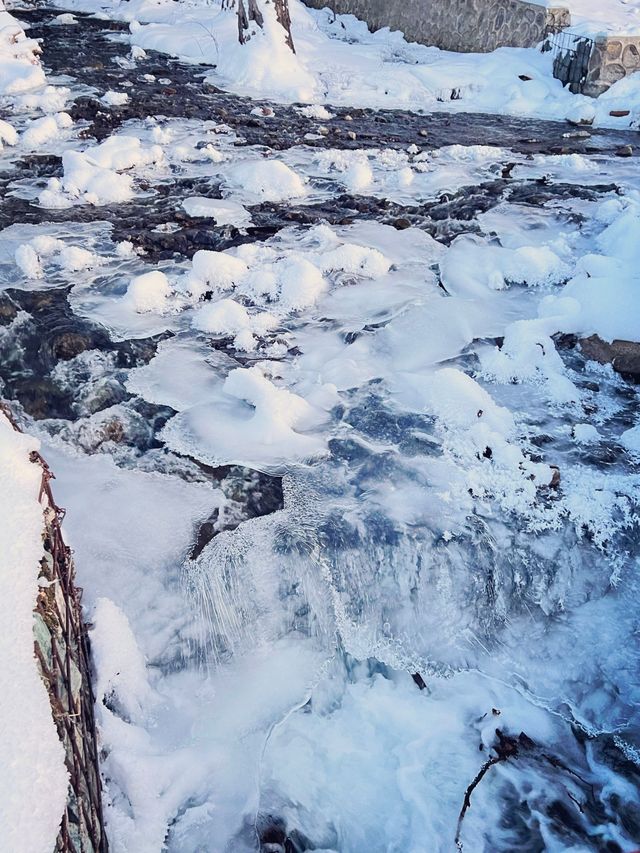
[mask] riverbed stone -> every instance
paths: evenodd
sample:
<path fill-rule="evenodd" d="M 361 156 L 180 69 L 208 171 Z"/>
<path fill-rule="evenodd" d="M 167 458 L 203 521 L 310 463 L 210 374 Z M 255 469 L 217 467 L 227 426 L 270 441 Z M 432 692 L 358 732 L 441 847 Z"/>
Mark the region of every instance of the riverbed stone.
<path fill-rule="evenodd" d="M 593 335 L 580 341 L 580 347 L 584 355 L 589 359 L 602 364 L 611 364 L 614 370 L 636 382 L 640 382 L 640 343 L 623 340 L 615 340 L 610 343 L 603 340 L 597 335 Z"/>

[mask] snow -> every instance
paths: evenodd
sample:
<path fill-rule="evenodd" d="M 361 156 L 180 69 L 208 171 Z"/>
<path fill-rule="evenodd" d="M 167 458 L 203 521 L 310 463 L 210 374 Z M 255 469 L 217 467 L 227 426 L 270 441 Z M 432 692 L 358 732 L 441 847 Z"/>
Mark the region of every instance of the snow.
<path fill-rule="evenodd" d="M 72 120 L 68 114 L 63 112 L 53 115 L 48 115 L 32 121 L 22 135 L 21 141 L 27 148 L 34 149 L 38 149 L 45 144 L 54 140 L 61 136 L 63 131 L 69 129 L 72 125 Z"/>
<path fill-rule="evenodd" d="M 5 144 L 10 145 L 16 145 L 18 141 L 18 136 L 17 132 L 13 126 L 4 120 L 0 120 L 0 145 Z"/>
<path fill-rule="evenodd" d="M 39 44 L 34 40 L 27 37 L 19 21 L 6 11 L 5 4 L 0 0 L 0 95 L 14 95 L 22 93 L 43 85 L 45 81 L 45 75 L 38 58 L 41 51 Z"/>
<path fill-rule="evenodd" d="M 257 160 L 240 163 L 231 167 L 227 172 L 227 183 L 229 188 L 242 190 L 253 203 L 270 202 L 280 202 L 304 197 L 307 191 L 303 179 L 292 169 L 284 163 L 278 160 Z"/>
<path fill-rule="evenodd" d="M 308 104 L 308 117 L 330 122 L 319 110 L 331 105 L 414 110 L 418 112 L 439 111 L 489 112 L 561 120 L 594 113 L 596 126 L 635 127 L 640 117 L 640 73 L 619 81 L 596 101 L 581 95 L 573 95 L 552 77 L 552 54 L 541 54 L 537 49 L 501 48 L 489 54 L 457 54 L 405 41 L 401 33 L 383 29 L 373 33 L 356 17 L 307 8 L 300 0 L 290 0 L 295 55 L 285 45 L 283 29 L 274 21 L 275 11 L 268 5 L 264 31 L 254 26 L 248 43 L 242 48 L 237 41 L 237 26 L 233 10 L 222 9 L 216 4 L 195 3 L 186 8 L 174 0 L 161 3 L 144 0 L 113 4 L 103 0 L 65 0 L 65 5 L 79 10 L 95 11 L 130 22 L 133 49 L 152 49 L 193 62 L 216 66 L 210 80 L 218 86 L 263 99 Z M 605 6 L 594 0 L 576 0 L 574 15 L 577 31 L 593 35 L 606 30 L 627 34 L 640 32 L 637 3 L 614 0 Z M 608 115 L 613 108 L 630 109 L 629 117 L 617 118 Z"/>
<path fill-rule="evenodd" d="M 91 638 L 94 663 L 98 676 L 96 687 L 97 702 L 113 706 L 117 704 L 120 712 L 133 722 L 139 722 L 143 715 L 143 709 L 153 701 L 146 669 L 146 660 L 137 645 L 135 638 L 125 614 L 112 600 L 105 598 L 98 598 L 95 605 Z"/>
<path fill-rule="evenodd" d="M 608 0 L 606 5 L 596 0 L 570 0 L 565 5 L 569 8 L 571 15 L 571 30 L 591 37 L 604 36 L 611 34 L 619 36 L 632 36 L 640 34 L 640 11 L 636 3 L 625 0 Z M 551 6 L 556 5 L 555 0 L 542 0 L 541 5 Z"/>
<path fill-rule="evenodd" d="M 55 21 L 57 24 L 64 25 L 73 25 L 77 24 L 77 20 L 75 16 L 69 13 L 64 13 L 56 16 Z"/>
<path fill-rule="evenodd" d="M 234 344 L 238 350 L 250 351 L 255 349 L 257 341 L 253 333 L 264 333 L 277 324 L 277 319 L 265 312 L 258 314 L 250 315 L 244 306 L 230 299 L 222 299 L 214 303 L 209 303 L 195 313 L 192 323 L 194 329 L 220 335 L 229 335 L 234 337 Z"/>
<path fill-rule="evenodd" d="M 231 289 L 244 278 L 248 270 L 246 264 L 240 259 L 225 253 L 206 250 L 200 250 L 194 254 L 192 261 L 192 270 L 189 280 L 189 288 L 198 295 L 202 295 L 208 286 L 217 292 L 224 292 Z"/>
<path fill-rule="evenodd" d="M 43 272 L 39 257 L 33 247 L 27 244 L 23 244 L 16 249 L 15 256 L 16 263 L 23 273 L 30 278 L 43 278 Z"/>
<path fill-rule="evenodd" d="M 64 174 L 62 179 L 50 178 L 46 187 L 39 195 L 40 205 L 50 208 L 64 208 L 78 202 L 96 205 L 126 202 L 134 197 L 134 184 L 132 175 L 122 173 L 126 170 L 159 162 L 163 157 L 163 150 L 159 145 L 143 146 L 139 138 L 122 135 L 108 137 L 104 142 L 83 151 L 67 150 L 62 156 Z"/>
<path fill-rule="evenodd" d="M 640 425 L 639 425 L 623 432 L 620 438 L 620 443 L 628 450 L 634 453 L 640 454 Z"/>
<path fill-rule="evenodd" d="M 35 237 L 27 243 L 20 244 L 16 249 L 14 255 L 16 265 L 27 278 L 34 279 L 45 279 L 45 264 L 51 272 L 51 266 L 70 272 L 75 272 L 93 269 L 102 263 L 102 259 L 92 252 L 79 246 L 67 245 L 60 240 L 42 234 Z"/>
<path fill-rule="evenodd" d="M 3 555 L 3 570 L 0 576 L 0 605 L 3 628 L 0 649 L 2 664 L 0 711 L 0 747 L 3 757 L 3 770 L 0 785 L 0 848 L 28 853 L 49 853 L 54 847 L 66 801 L 68 779 L 64 761 L 64 751 L 54 723 L 48 693 L 39 674 L 34 653 L 34 609 L 39 589 L 38 580 L 39 564 L 43 553 L 42 536 L 44 520 L 38 499 L 42 469 L 29 461 L 29 452 L 39 449 L 39 442 L 28 436 L 15 432 L 4 414 L 0 414 L 0 473 L 2 480 L 0 543 Z"/>
<path fill-rule="evenodd" d="M 575 424 L 573 428 L 573 434 L 575 439 L 581 444 L 588 444 L 599 441 L 601 438 L 599 431 L 592 425 L 583 423 L 581 424 Z"/>
<path fill-rule="evenodd" d="M 132 279 L 128 287 L 126 297 L 136 312 L 143 313 L 158 311 L 162 312 L 171 293 L 171 287 L 165 274 L 159 271 L 152 271 L 136 277 Z"/>

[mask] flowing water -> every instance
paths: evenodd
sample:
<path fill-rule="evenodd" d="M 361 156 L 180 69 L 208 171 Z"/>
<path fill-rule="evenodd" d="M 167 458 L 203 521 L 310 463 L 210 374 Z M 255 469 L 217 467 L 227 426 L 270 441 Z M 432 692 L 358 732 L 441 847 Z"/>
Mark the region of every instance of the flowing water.
<path fill-rule="evenodd" d="M 87 17 L 71 28 L 54 24 L 54 11 L 36 8 L 20 14 L 45 41 L 49 79 L 72 88 L 71 114 L 85 140 L 101 139 L 121 129 L 143 135 L 150 116 L 196 143 L 221 123 L 231 151 L 274 152 L 303 170 L 322 149 L 404 149 L 413 143 L 429 154 L 455 146 L 498 146 L 496 157 L 471 166 L 448 189 L 418 194 L 350 191 L 330 176 L 312 175 L 313 196 L 303 201 L 249 203 L 252 225 L 214 227 L 188 215 L 180 205 L 189 195 L 219 200 L 225 188 L 196 160 L 142 177 L 134 201 L 116 206 L 79 205 L 52 211 L 34 203 L 38 190 L 62 169 L 56 142 L 31 155 L 2 155 L 0 344 L 2 393 L 43 440 L 55 471 L 88 608 L 107 595 L 124 611 L 151 673 L 150 686 L 101 692 L 101 666 L 112 666 L 98 644 L 97 673 L 109 828 L 114 849 L 189 851 L 498 851 L 587 850 L 629 853 L 640 843 L 638 673 L 639 462 L 614 440 L 637 421 L 637 387 L 607 367 L 587 360 L 574 337 L 555 340 L 563 370 L 579 393 L 571 407 L 551 402 L 545 384 L 492 383 L 482 371 L 481 352 L 501 341 L 505 324 L 526 314 L 533 296 L 517 284 L 485 310 L 452 301 L 434 326 L 432 300 L 351 280 L 316 313 L 302 311 L 274 332 L 282 378 L 320 374 L 340 391 L 317 428 L 327 451 L 315 463 L 265 458 L 259 440 L 224 458 L 208 428 L 227 416 L 220 407 L 220 382 L 233 368 L 257 364 L 262 354 L 242 353 L 227 337 L 203 337 L 176 317 L 131 319 L 115 310 L 130 275 L 142 272 L 140 258 L 117 255 L 114 244 L 126 239 L 169 274 L 183 273 L 195 251 L 255 244 L 316 251 L 319 221 L 393 255 L 396 289 L 428 279 L 436 292 L 445 289 L 437 263 L 457 236 L 468 233 L 493 246 L 519 229 L 533 242 L 556 233 L 589 250 L 588 212 L 627 185 L 635 188 L 636 160 L 613 156 L 636 135 L 594 130 L 589 137 L 569 133 L 565 125 L 491 116 L 336 110 L 327 135 L 293 107 L 274 106 L 274 117 L 251 115 L 256 104 L 214 88 L 197 68 L 150 54 L 127 72 L 129 103 L 106 109 L 96 97 L 123 80 L 124 26 Z M 89 248 L 105 260 L 96 271 L 52 271 L 45 287 L 24 284 L 12 258 L 16 247 L 39 233 Z M 484 449 L 446 389 L 411 380 L 438 365 L 454 371 L 453 384 L 476 375 L 473 419 L 487 421 Z M 588 179 L 553 166 L 566 153 L 598 164 Z M 598 442 L 574 441 L 573 426 L 584 421 L 598 426 Z M 560 480 L 532 486 L 534 465 L 554 465 Z M 502 429 L 503 409 L 516 416 L 507 442 Z M 490 460 L 503 452 L 510 460 L 499 471 Z M 412 226 L 437 242 L 421 245 Z"/>

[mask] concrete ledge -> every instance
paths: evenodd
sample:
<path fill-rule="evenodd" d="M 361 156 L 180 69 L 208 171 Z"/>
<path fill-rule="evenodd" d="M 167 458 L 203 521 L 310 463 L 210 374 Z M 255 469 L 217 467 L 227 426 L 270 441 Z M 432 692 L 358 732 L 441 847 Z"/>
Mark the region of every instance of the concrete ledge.
<path fill-rule="evenodd" d="M 401 30 L 409 40 L 457 52 L 489 52 L 501 46 L 532 47 L 541 42 L 548 31 L 562 29 L 570 25 L 570 11 L 563 7 L 549 8 L 524 0 L 439 0 L 303 0 L 308 6 L 319 9 L 328 7 L 338 14 L 352 14 L 365 21 L 372 31 L 387 26 L 394 30 Z"/>

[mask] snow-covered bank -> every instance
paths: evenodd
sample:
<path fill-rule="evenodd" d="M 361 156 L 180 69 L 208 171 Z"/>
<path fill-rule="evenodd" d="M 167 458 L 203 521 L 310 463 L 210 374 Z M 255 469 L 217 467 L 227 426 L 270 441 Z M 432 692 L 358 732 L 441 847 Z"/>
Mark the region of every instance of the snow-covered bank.
<path fill-rule="evenodd" d="M 48 693 L 38 671 L 34 650 L 34 609 L 39 589 L 38 582 L 39 566 L 43 553 L 43 511 L 38 499 L 43 471 L 29 460 L 29 452 L 39 449 L 39 441 L 14 430 L 4 414 L 0 413 L 0 550 L 2 554 L 2 570 L 0 574 L 0 662 L 0 753 L 2 757 L 2 772 L 0 776 L 0 849 L 28 853 L 50 853 L 54 848 L 66 801 L 68 781 L 63 749 L 54 722 Z"/>
<path fill-rule="evenodd" d="M 609 34 L 620 36 L 630 36 L 640 34 L 640 5 L 632 0 L 608 0 L 604 3 L 600 0 L 567 0 L 561 4 L 553 0 L 538 0 L 544 5 L 550 6 L 565 5 L 571 10 L 571 30 L 592 37 Z"/>
<path fill-rule="evenodd" d="M 56 0 L 60 7 L 97 13 L 130 22 L 132 45 L 158 51 L 196 63 L 216 66 L 210 81 L 241 94 L 277 100 L 417 111 L 457 111 L 494 113 L 562 120 L 578 112 L 604 127 L 635 127 L 640 119 L 640 76 L 634 75 L 613 86 L 605 95 L 595 100 L 569 93 L 552 75 L 552 57 L 535 49 L 502 48 L 488 54 L 458 54 L 407 42 L 401 33 L 384 29 L 371 34 L 364 23 L 351 16 L 334 16 L 329 10 L 310 10 L 298 0 L 291 0 L 292 28 L 297 51 L 294 57 L 284 45 L 284 32 L 270 17 L 265 31 L 258 30 L 246 46 L 239 46 L 234 12 L 203 2 L 181 3 L 170 0 L 155 3 L 148 0 Z M 611 117 L 611 110 L 630 109 L 630 116 Z"/>
<path fill-rule="evenodd" d="M 37 41 L 27 37 L 21 24 L 6 10 L 4 2 L 0 1 L 0 95 L 15 95 L 44 84 L 45 76 L 38 57 L 41 52 L 41 48 Z"/>

